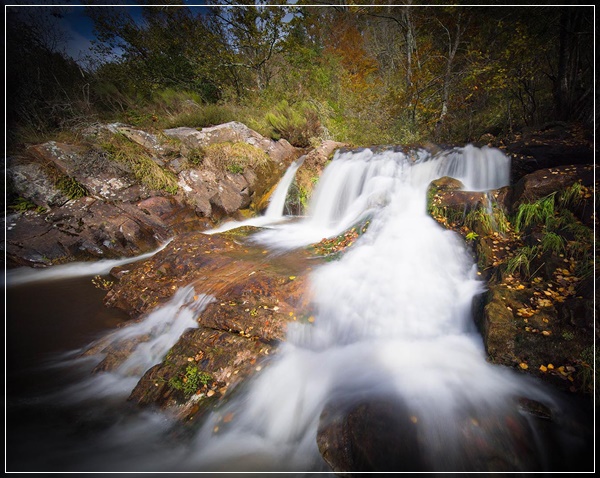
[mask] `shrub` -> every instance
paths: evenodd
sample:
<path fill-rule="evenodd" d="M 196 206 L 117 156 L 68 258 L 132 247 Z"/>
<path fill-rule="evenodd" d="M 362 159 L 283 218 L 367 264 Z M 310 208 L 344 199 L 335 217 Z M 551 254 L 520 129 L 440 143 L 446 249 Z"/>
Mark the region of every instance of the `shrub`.
<path fill-rule="evenodd" d="M 284 138 L 289 141 L 292 145 L 299 147 L 308 147 L 311 143 L 311 138 L 319 136 L 322 129 L 316 109 L 307 102 L 302 102 L 296 103 L 292 108 L 285 99 L 277 105 L 273 111 L 266 114 L 265 119 L 271 127 L 273 131 L 272 137 L 275 139 Z"/>

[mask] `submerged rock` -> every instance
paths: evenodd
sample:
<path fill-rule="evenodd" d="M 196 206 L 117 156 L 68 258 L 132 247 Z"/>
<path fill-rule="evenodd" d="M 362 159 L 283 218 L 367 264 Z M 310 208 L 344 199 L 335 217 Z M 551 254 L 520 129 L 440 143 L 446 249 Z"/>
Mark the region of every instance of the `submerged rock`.
<path fill-rule="evenodd" d="M 460 409 L 453 410 L 452 425 L 449 429 L 440 429 L 432 434 L 422 423 L 424 418 L 413 410 L 399 397 L 390 395 L 383 397 L 374 396 L 360 400 L 356 403 L 332 402 L 327 405 L 321 414 L 317 436 L 317 443 L 322 456 L 335 473 L 339 476 L 358 476 L 365 472 L 397 472 L 434 473 L 438 471 L 467 472 L 532 472 L 544 469 L 545 456 L 550 451 L 544 447 L 556 447 L 555 452 L 559 452 L 560 444 L 548 441 L 544 443 L 537 442 L 535 437 L 540 428 L 548 426 L 542 421 L 548 419 L 547 413 L 540 422 L 536 415 L 528 416 L 529 412 L 522 413 L 521 401 L 516 401 L 507 408 L 482 413 L 476 411 L 476 406 L 465 405 Z M 528 410 L 537 410 L 544 406 L 529 399 L 526 403 Z"/>

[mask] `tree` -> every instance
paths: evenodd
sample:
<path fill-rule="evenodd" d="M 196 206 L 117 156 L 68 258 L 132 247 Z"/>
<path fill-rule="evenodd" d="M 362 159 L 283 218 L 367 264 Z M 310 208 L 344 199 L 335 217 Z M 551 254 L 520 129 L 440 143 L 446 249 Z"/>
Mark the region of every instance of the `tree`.
<path fill-rule="evenodd" d="M 44 134 L 63 125 L 78 116 L 84 106 L 86 79 L 85 71 L 63 52 L 66 36 L 58 21 L 61 15 L 61 8 L 48 8 L 26 7 L 24 8 L 8 8 L 6 22 L 7 27 L 6 64 L 7 112 L 7 126 L 9 142 L 13 141 L 19 130 L 28 130 L 37 134 Z"/>
<path fill-rule="evenodd" d="M 554 85 L 553 90 L 555 111 L 558 118 L 564 120 L 574 119 L 591 123 L 593 119 L 592 96 L 594 83 L 593 78 L 594 65 L 593 50 L 590 46 L 593 38 L 593 10 L 589 7 L 561 7 L 559 15 L 559 30 L 558 57 L 556 74 L 550 75 Z"/>
<path fill-rule="evenodd" d="M 282 7 L 273 7 L 258 5 L 250 1 L 247 6 L 213 6 L 210 10 L 211 23 L 213 30 L 227 46 L 227 55 L 222 58 L 223 66 L 244 70 L 250 75 L 249 81 L 253 84 L 258 92 L 267 88 L 274 74 L 273 63 L 274 58 L 281 49 L 285 35 L 286 26 L 283 20 L 287 10 Z"/>
<path fill-rule="evenodd" d="M 223 45 L 208 26 L 205 17 L 200 13 L 194 13 L 189 7 L 171 5 L 162 7 L 148 6 L 134 10 L 122 7 L 87 7 L 87 13 L 93 21 L 96 35 L 95 47 L 98 55 L 106 62 L 122 64 L 130 74 L 130 81 L 135 84 L 137 90 L 146 95 L 157 89 L 172 88 L 186 89 L 200 93 L 206 101 L 214 101 L 219 98 L 220 89 L 225 79 L 218 60 Z M 134 18 L 133 13 L 139 13 Z"/>

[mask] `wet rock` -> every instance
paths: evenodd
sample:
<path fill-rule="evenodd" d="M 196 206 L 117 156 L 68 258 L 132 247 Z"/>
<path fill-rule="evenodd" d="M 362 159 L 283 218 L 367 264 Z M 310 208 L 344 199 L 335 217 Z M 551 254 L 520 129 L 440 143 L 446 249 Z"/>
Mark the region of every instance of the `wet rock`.
<path fill-rule="evenodd" d="M 524 202 L 533 202 L 546 196 L 552 193 L 566 188 L 576 182 L 580 182 L 585 186 L 593 186 L 594 180 L 594 167 L 591 165 L 569 165 L 539 170 L 527 175 L 522 178 L 514 185 L 513 192 L 513 203 L 515 207 Z"/>
<path fill-rule="evenodd" d="M 250 340 L 234 333 L 200 326 L 196 329 L 189 329 L 184 333 L 162 363 L 158 364 L 147 371 L 132 391 L 128 400 L 140 406 L 158 406 L 162 408 L 177 407 L 177 415 L 189 419 L 202 409 L 220 399 L 227 393 L 231 393 L 243 380 L 255 374 L 273 350 L 272 345 Z M 211 377 L 206 387 L 200 387 L 186 406 L 180 407 L 191 397 L 186 397 L 172 385 L 172 379 L 182 375 L 190 364 Z M 212 401 L 207 401 L 207 397 L 213 397 Z"/>
<path fill-rule="evenodd" d="M 460 181 L 450 177 L 443 177 L 431 182 L 428 188 L 427 195 L 427 209 L 439 223 L 462 221 L 468 212 L 473 210 L 487 207 L 489 200 L 484 192 L 463 191 L 464 186 Z"/>
<path fill-rule="evenodd" d="M 308 253 L 299 251 L 286 256 L 267 257 L 265 250 L 244 243 L 244 235 L 234 231 L 221 235 L 208 235 L 196 232 L 181 234 L 158 253 L 146 261 L 115 270 L 113 276 L 120 279 L 106 295 L 105 304 L 124 310 L 137 320 L 165 302 L 182 286 L 192 285 L 197 294 L 208 294 L 215 298 L 196 318 L 199 328 L 186 331 L 162 362 L 146 372 L 129 399 L 143 406 L 177 407 L 178 413 L 183 415 L 196 413 L 218 400 L 239 381 L 260 369 L 260 363 L 272 353 L 279 342 L 285 339 L 288 324 L 292 322 L 309 321 L 309 297 L 307 291 Z M 192 397 L 187 397 L 168 383 L 175 375 L 181 375 L 189 363 L 213 378 L 209 388 L 200 390 Z M 100 368 L 114 367 L 127 357 L 128 346 L 113 349 L 104 346 L 101 351 L 107 355 Z M 205 400 L 210 389 L 212 402 Z"/>
<path fill-rule="evenodd" d="M 321 414 L 317 436 L 317 444 L 321 455 L 335 473 L 340 476 L 353 476 L 357 473 L 366 472 L 421 472 L 430 471 L 424 460 L 422 449 L 417 437 L 417 428 L 406 405 L 399 399 L 375 399 L 347 407 L 342 406 L 338 403 L 327 404 Z"/>
<path fill-rule="evenodd" d="M 519 361 L 515 354 L 515 343 L 517 332 L 516 322 L 513 315 L 512 311 L 507 308 L 507 303 L 506 298 L 499 289 L 493 288 L 488 293 L 488 297 L 483 311 L 483 315 L 478 321 L 478 325 L 483 337 L 486 351 L 491 360 L 496 363 L 509 364 L 514 366 Z"/>
<path fill-rule="evenodd" d="M 75 260 L 128 257 L 141 254 L 157 248 L 163 242 L 169 239 L 177 232 L 192 229 L 205 228 L 206 224 L 190 208 L 173 198 L 149 198 L 136 203 L 111 203 L 87 197 L 69 201 L 66 205 L 46 213 L 27 212 L 16 215 L 7 234 L 6 250 L 8 266 L 39 266 L 69 262 Z"/>
<path fill-rule="evenodd" d="M 451 419 L 442 416 L 438 419 L 448 421 L 448 427 L 444 428 L 438 423 L 429 426 L 440 426 L 439 430 L 432 432 L 420 424 L 428 421 L 423 415 L 427 411 L 415 412 L 399 397 L 375 397 L 365 398 L 354 404 L 331 402 L 324 409 L 321 415 L 317 435 L 317 443 L 322 456 L 338 476 L 357 476 L 365 472 L 434 472 L 438 470 L 451 470 L 455 472 L 522 472 L 543 470 L 543 456 L 547 451 L 534 437 L 539 424 L 523 416 L 523 406 L 516 402 L 496 409 L 491 413 L 478 411 L 476 406 L 465 405 L 453 410 Z M 536 409 L 531 400 L 526 403 L 528 410 Z M 544 443 L 550 447 L 556 443 Z"/>

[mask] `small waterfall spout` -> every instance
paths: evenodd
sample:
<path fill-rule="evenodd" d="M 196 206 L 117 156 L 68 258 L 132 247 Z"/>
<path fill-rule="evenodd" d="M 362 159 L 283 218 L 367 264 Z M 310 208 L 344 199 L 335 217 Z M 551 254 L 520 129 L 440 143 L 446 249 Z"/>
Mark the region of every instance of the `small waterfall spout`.
<path fill-rule="evenodd" d="M 297 170 L 303 163 L 306 156 L 304 155 L 292 163 L 278 184 L 270 199 L 269 204 L 264 216 L 268 218 L 276 220 L 281 218 L 283 216 L 285 205 L 285 201 L 290 187 L 295 177 Z"/>
<path fill-rule="evenodd" d="M 267 209 L 264 215 L 243 221 L 230 221 L 214 229 L 204 232 L 207 234 L 212 234 L 224 232 L 243 226 L 249 226 L 262 227 L 278 223 L 285 219 L 283 214 L 285 205 L 285 201 L 290 187 L 295 177 L 297 170 L 304 163 L 305 155 L 303 155 L 289 166 L 286 172 L 278 184 L 270 199 Z"/>

